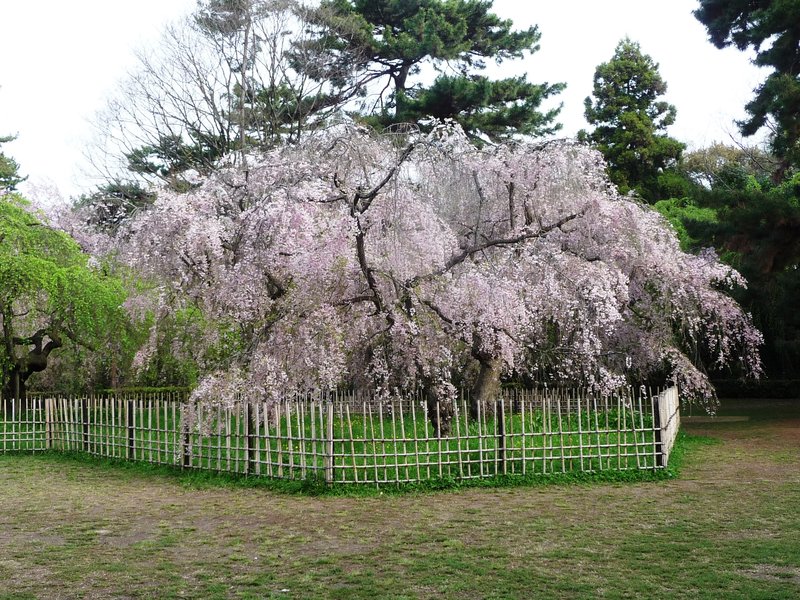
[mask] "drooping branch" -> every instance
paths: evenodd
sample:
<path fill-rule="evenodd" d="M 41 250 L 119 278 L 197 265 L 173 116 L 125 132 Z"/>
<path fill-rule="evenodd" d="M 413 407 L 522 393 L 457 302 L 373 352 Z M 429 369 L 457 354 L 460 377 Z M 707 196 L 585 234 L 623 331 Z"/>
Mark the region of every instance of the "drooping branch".
<path fill-rule="evenodd" d="M 513 181 L 509 181 L 506 185 L 508 192 L 509 216 L 509 224 L 512 231 L 516 228 L 515 201 L 515 185 Z"/>
<path fill-rule="evenodd" d="M 473 170 L 472 174 L 476 189 L 478 194 L 479 200 L 476 223 L 473 236 L 473 246 L 477 246 L 478 242 L 479 229 L 482 217 L 483 207 L 487 204 L 485 195 L 482 187 L 481 187 L 477 171 Z"/>
<path fill-rule="evenodd" d="M 3 341 L 6 353 L 9 357 L 13 357 L 15 344 L 14 340 L 12 319 L 13 315 L 13 309 L 10 302 L 4 302 L 0 316 L 2 316 Z"/>
<path fill-rule="evenodd" d="M 384 314 L 387 321 L 390 326 L 395 323 L 395 319 L 391 312 L 386 308 L 386 304 L 379 290 L 374 270 L 369 265 L 366 253 L 366 234 L 359 216 L 368 210 L 374 200 L 385 186 L 392 180 L 398 170 L 409 157 L 418 143 L 412 142 L 406 147 L 398 160 L 389 170 L 380 182 L 371 189 L 366 191 L 360 188 L 355 193 L 351 207 L 351 216 L 356 217 L 357 230 L 356 239 L 356 255 L 360 269 L 371 292 L 371 300 L 375 307 L 377 314 Z"/>

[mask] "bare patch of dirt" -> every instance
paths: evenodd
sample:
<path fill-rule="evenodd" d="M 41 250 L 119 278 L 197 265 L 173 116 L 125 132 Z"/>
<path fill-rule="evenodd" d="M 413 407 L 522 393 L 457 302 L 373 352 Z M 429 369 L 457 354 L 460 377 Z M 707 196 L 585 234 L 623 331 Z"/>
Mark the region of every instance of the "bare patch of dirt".
<path fill-rule="evenodd" d="M 742 570 L 741 573 L 751 578 L 768 581 L 781 582 L 790 582 L 800 586 L 800 568 L 787 567 L 783 567 L 772 565 L 757 565 L 751 569 Z"/>

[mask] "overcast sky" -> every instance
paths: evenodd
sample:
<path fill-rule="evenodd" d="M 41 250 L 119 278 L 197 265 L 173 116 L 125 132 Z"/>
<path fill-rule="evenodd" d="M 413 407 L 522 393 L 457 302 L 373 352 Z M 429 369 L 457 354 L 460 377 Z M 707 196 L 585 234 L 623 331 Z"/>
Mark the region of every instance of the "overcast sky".
<path fill-rule="evenodd" d="M 2 0 L 3 27 L 0 36 L 0 135 L 19 134 L 19 139 L 2 147 L 17 160 L 33 186 L 56 186 L 65 197 L 91 189 L 82 152 L 92 133 L 89 123 L 123 75 L 135 65 L 134 50 L 153 46 L 165 24 L 192 10 L 196 0 L 30 0 L 20 1 Z M 660 71 L 669 88 L 666 99 L 677 107 L 678 117 L 669 134 L 695 147 L 726 140 L 737 131 L 731 121 L 744 116 L 743 107 L 765 75 L 749 63 L 749 56 L 732 49 L 718 50 L 707 41 L 705 30 L 692 16 L 696 0 L 494 0 L 495 11 L 521 28 L 538 25 L 542 35 L 541 50 L 516 67 L 504 63 L 501 74 L 526 72 L 532 82 L 567 82 L 567 88 L 553 103 L 562 103 L 563 135 L 573 135 L 586 125 L 583 116 L 583 99 L 590 94 L 595 66 L 610 59 L 618 42 L 627 35 L 660 65 Z M 30 185 L 22 191 L 35 192 Z"/>

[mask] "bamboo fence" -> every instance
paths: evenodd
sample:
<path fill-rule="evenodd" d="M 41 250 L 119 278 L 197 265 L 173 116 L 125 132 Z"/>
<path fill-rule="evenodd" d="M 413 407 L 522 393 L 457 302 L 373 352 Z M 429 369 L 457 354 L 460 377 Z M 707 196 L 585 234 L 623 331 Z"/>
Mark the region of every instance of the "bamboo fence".
<path fill-rule="evenodd" d="M 472 414 L 466 396 L 449 405 L 429 405 L 418 398 L 377 401 L 348 394 L 314 395 L 271 403 L 233 402 L 211 406 L 190 404 L 184 394 L 171 393 L 112 394 L 78 397 L 32 394 L 25 400 L 0 400 L 0 452 L 72 451 L 103 457 L 213 471 L 285 479 L 318 479 L 330 483 L 383 485 L 439 479 L 474 479 L 498 476 L 665 468 L 678 430 L 680 417 L 677 389 L 671 388 L 660 393 L 626 390 L 610 395 L 598 395 L 576 390 L 509 390 L 491 404 L 478 406 L 477 414 Z M 431 422 L 441 422 L 446 409 L 452 413 L 449 433 L 434 429 Z"/>

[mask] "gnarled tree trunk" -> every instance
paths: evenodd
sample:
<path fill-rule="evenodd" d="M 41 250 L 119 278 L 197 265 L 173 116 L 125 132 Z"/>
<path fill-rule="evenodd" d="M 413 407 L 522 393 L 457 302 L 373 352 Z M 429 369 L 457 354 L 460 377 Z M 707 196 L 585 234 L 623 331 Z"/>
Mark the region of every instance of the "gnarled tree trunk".
<path fill-rule="evenodd" d="M 447 437 L 451 435 L 452 431 L 452 423 L 455 412 L 455 405 L 452 399 L 437 395 L 434 387 L 429 382 L 425 382 L 425 397 L 429 420 L 437 437 Z"/>
<path fill-rule="evenodd" d="M 3 397 L 7 403 L 13 398 L 21 401 L 25 401 L 27 390 L 27 380 L 35 373 L 46 369 L 50 353 L 63 345 L 60 335 L 44 330 L 40 330 L 29 338 L 13 338 L 14 344 L 23 348 L 21 355 L 17 356 L 15 351 L 7 378 L 3 383 Z M 44 343 L 45 337 L 50 337 L 49 341 Z M 32 346 L 29 351 L 24 348 Z"/>
<path fill-rule="evenodd" d="M 480 408 L 480 414 L 493 414 L 496 407 L 496 402 L 500 394 L 500 379 L 503 364 L 502 359 L 473 349 L 473 355 L 478 361 L 480 365 L 480 371 L 470 394 L 470 416 L 474 419 L 478 418 Z"/>

